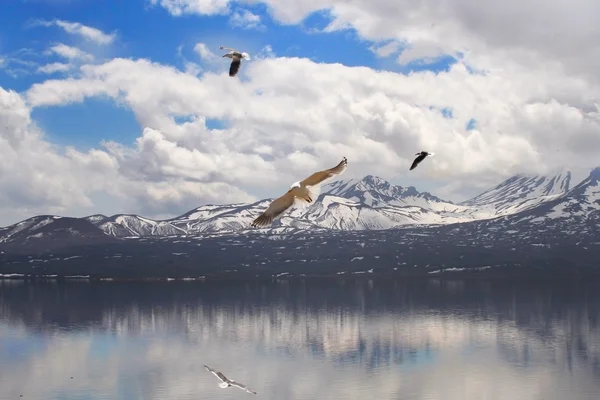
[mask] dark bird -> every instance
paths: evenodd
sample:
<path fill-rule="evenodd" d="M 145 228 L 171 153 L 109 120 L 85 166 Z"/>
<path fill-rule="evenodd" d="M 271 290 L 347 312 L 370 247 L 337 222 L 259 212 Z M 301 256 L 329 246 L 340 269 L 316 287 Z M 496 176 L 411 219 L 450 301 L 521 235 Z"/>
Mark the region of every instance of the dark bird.
<path fill-rule="evenodd" d="M 225 375 L 220 372 L 214 370 L 206 365 L 203 366 L 207 369 L 207 370 L 213 374 L 220 380 L 221 380 L 221 383 L 219 383 L 219 387 L 224 389 L 233 386 L 252 394 L 257 394 L 257 393 L 251 390 L 244 385 L 237 382 L 233 380 L 228 379 Z"/>
<path fill-rule="evenodd" d="M 241 63 L 242 58 L 247 60 L 251 60 L 249 54 L 244 52 L 240 52 L 237 50 L 221 46 L 220 47 L 221 50 L 228 50 L 229 52 L 222 57 L 224 57 L 233 59 L 232 60 L 230 65 L 229 74 L 230 77 L 234 77 L 239 70 Z"/>
<path fill-rule="evenodd" d="M 272 202 L 267 209 L 254 220 L 251 225 L 253 227 L 265 227 L 271 225 L 273 221 L 295 205 L 303 207 L 313 203 L 317 198 L 320 192 L 320 186 L 332 179 L 336 176 L 341 174 L 347 169 L 347 160 L 344 156 L 342 161 L 334 167 L 326 170 L 315 172 L 307 178 L 302 181 L 294 183 L 286 193 Z"/>
<path fill-rule="evenodd" d="M 421 162 L 428 156 L 432 156 L 435 154 L 433 153 L 429 153 L 425 151 L 421 151 L 420 153 L 416 153 L 417 156 L 413 162 L 409 170 L 412 170 L 417 167 L 417 165 Z"/>

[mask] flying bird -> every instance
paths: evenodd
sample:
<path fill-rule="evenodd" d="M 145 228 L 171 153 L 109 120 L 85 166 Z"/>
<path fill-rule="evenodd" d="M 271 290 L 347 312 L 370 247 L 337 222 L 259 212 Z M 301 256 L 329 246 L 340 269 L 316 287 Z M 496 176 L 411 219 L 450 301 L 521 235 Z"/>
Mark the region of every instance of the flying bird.
<path fill-rule="evenodd" d="M 258 394 L 251 390 L 244 385 L 233 380 L 228 379 L 225 375 L 220 372 L 214 370 L 206 365 L 204 366 L 207 370 L 213 374 L 220 380 L 219 387 L 224 389 L 233 386 L 243 390 L 249 393 Z"/>
<path fill-rule="evenodd" d="M 220 47 L 221 50 L 228 50 L 227 54 L 223 55 L 223 57 L 231 58 L 232 60 L 230 65 L 229 74 L 230 77 L 234 77 L 239 70 L 241 63 L 242 58 L 247 60 L 251 60 L 249 54 L 245 52 L 240 52 L 234 49 L 221 46 Z"/>
<path fill-rule="evenodd" d="M 432 156 L 435 154 L 433 153 L 429 153 L 425 151 L 421 151 L 420 153 L 416 153 L 417 156 L 413 162 L 409 170 L 412 170 L 417 167 L 417 165 L 421 162 L 428 156 Z"/>
<path fill-rule="evenodd" d="M 323 183 L 344 172 L 347 167 L 347 160 L 345 156 L 339 164 L 332 168 L 314 173 L 302 181 L 294 183 L 288 191 L 282 196 L 274 200 L 265 211 L 254 220 L 251 225 L 253 227 L 265 227 L 271 225 L 273 221 L 294 205 L 294 204 L 303 206 L 312 203 L 319 196 L 320 187 Z"/>

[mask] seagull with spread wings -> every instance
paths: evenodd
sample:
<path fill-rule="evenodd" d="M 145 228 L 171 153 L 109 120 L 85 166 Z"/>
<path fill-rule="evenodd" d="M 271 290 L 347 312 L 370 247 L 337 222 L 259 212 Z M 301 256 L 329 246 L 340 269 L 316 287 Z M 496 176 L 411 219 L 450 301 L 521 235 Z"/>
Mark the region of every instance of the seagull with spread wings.
<path fill-rule="evenodd" d="M 221 46 L 220 47 L 221 50 L 228 50 L 227 54 L 223 55 L 223 57 L 230 58 L 232 59 L 230 66 L 229 73 L 229 77 L 234 77 L 239 70 L 241 63 L 242 58 L 247 60 L 251 60 L 249 54 L 245 52 L 240 52 L 234 49 Z"/>
<path fill-rule="evenodd" d="M 214 370 L 206 365 L 203 365 L 207 370 L 213 374 L 220 380 L 219 387 L 224 389 L 233 386 L 252 394 L 258 394 L 251 390 L 244 385 L 233 380 L 228 379 L 223 373 Z"/>
<path fill-rule="evenodd" d="M 417 165 L 421 162 L 428 156 L 432 156 L 435 154 L 433 153 L 429 153 L 425 151 L 421 151 L 420 153 L 416 153 L 417 156 L 413 162 L 409 170 L 412 170 L 417 167 Z"/>
<path fill-rule="evenodd" d="M 252 222 L 251 226 L 256 227 L 263 227 L 270 226 L 276 218 L 280 216 L 295 204 L 304 206 L 313 202 L 318 197 L 321 185 L 338 175 L 342 174 L 347 169 L 347 160 L 344 156 L 342 160 L 336 167 L 314 173 L 302 181 L 294 183 L 288 191 L 282 196 L 274 200 L 265 211 Z"/>

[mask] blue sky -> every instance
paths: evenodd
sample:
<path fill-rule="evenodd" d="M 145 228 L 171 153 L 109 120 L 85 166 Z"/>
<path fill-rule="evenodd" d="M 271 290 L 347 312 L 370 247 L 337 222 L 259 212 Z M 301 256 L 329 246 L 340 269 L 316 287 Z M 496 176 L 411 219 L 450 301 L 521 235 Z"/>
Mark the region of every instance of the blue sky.
<path fill-rule="evenodd" d="M 193 49 L 196 43 L 205 42 L 212 52 L 219 53 L 218 45 L 244 49 L 254 55 L 268 44 L 278 56 L 305 57 L 317 62 L 340 63 L 349 66 L 364 66 L 406 73 L 425 70 L 439 71 L 447 69 L 456 60 L 450 56 L 444 56 L 428 64 L 416 63 L 400 66 L 394 62 L 394 57 L 379 58 L 368 48 L 374 44 L 360 39 L 353 30 L 329 33 L 314 33 L 314 29 L 323 29 L 330 20 L 324 12 L 313 13 L 299 25 L 281 25 L 271 19 L 264 5 L 233 7 L 233 12 L 247 10 L 260 17 L 260 27 L 248 29 L 230 24 L 231 15 L 209 16 L 192 15 L 173 17 L 162 7 L 148 5 L 145 0 L 106 0 L 102 1 L 80 0 L 9 0 L 8 12 L 0 13 L 0 56 L 6 59 L 0 73 L 0 86 L 22 92 L 37 82 L 60 77 L 60 73 L 47 75 L 35 72 L 36 68 L 47 63 L 60 61 L 60 57 L 43 55 L 49 46 L 61 43 L 79 48 L 89 53 L 108 59 L 116 57 L 133 58 L 146 58 L 158 63 L 172 65 L 182 69 L 186 60 L 197 62 L 198 56 Z M 131 111 L 108 100 L 93 98 L 78 104 L 33 109 L 32 117 L 45 132 L 50 141 L 61 146 L 72 146 L 83 151 L 96 146 L 103 140 L 115 140 L 129 145 L 139 136 L 141 129 Z M 70 34 L 56 26 L 36 26 L 31 22 L 37 20 L 50 21 L 55 19 L 79 23 L 96 28 L 106 33 L 116 33 L 116 39 L 110 47 L 103 47 Z"/>

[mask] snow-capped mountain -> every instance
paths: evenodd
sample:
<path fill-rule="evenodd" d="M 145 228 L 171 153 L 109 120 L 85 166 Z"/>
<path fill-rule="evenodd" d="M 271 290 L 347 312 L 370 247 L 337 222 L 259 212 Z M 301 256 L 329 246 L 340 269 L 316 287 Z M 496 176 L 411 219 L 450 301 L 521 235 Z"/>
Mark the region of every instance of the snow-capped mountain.
<path fill-rule="evenodd" d="M 138 236 L 164 236 L 186 234 L 185 230 L 180 229 L 166 221 L 156 221 L 135 215 L 129 215 L 121 214 L 102 219 L 92 218 L 97 216 L 86 217 L 89 220 L 109 235 L 117 237 Z"/>
<path fill-rule="evenodd" d="M 427 192 L 418 192 L 415 187 L 403 187 L 391 184 L 381 178 L 372 175 L 368 175 L 361 179 L 339 180 L 326 185 L 323 189 L 324 193 L 343 198 L 356 202 L 361 203 L 373 208 L 389 206 L 415 206 L 432 209 L 439 209 L 438 204 L 442 204 L 442 208 L 447 208 L 452 202 L 442 200 L 434 196 Z"/>
<path fill-rule="evenodd" d="M 88 274 L 97 277 L 185 277 L 194 276 L 226 278 L 232 274 L 242 277 L 336 276 L 342 274 L 420 275 L 465 273 L 501 276 L 511 273 L 521 276 L 527 273 L 567 277 L 600 276 L 597 261 L 600 257 L 600 170 L 596 167 L 587 178 L 565 193 L 567 180 L 539 177 L 535 179 L 518 176 L 495 188 L 495 192 L 513 196 L 516 206 L 512 207 L 498 195 L 477 196 L 483 207 L 492 205 L 488 214 L 477 208 L 475 200 L 457 205 L 432 196 L 389 184 L 372 176 L 356 181 L 335 182 L 325 189 L 318 201 L 307 209 L 296 209 L 268 229 L 248 229 L 251 220 L 268 206 L 270 199 L 254 203 L 199 207 L 179 217 L 162 222 L 136 216 L 92 216 L 81 218 L 37 216 L 0 230 L 0 274 L 19 274 L 39 277 L 45 274 L 74 275 Z M 522 199 L 535 200 L 534 193 L 539 193 L 537 205 L 529 207 Z M 519 180 L 526 186 L 525 192 L 512 185 Z M 410 206 L 411 197 L 420 203 Z M 403 228 L 380 231 L 390 226 Z M 507 214 L 498 216 L 498 209 Z"/>
<path fill-rule="evenodd" d="M 466 206 L 474 209 L 478 212 L 474 215 L 477 219 L 487 216 L 499 216 L 517 213 L 537 206 L 541 204 L 555 199 L 564 195 L 569 191 L 571 182 L 571 174 L 568 170 L 560 169 L 553 174 L 548 176 L 531 176 L 520 174 L 509 178 L 498 185 L 467 201 L 460 203 L 460 205 Z"/>
<path fill-rule="evenodd" d="M 228 232 L 237 231 L 248 227 L 252 220 L 269 205 L 271 199 L 249 204 L 245 203 L 232 204 L 228 205 L 207 205 L 199 207 L 179 217 L 166 221 L 175 227 L 186 232 L 201 233 Z"/>
<path fill-rule="evenodd" d="M 369 175 L 360 180 L 354 179 L 337 181 L 323 187 L 318 201 L 306 208 L 297 208 L 275 221 L 271 229 L 325 229 L 348 230 L 385 229 L 407 225 L 430 224 L 441 224 L 468 221 L 474 219 L 464 214 L 465 207 L 456 205 L 425 192 L 419 192 L 413 187 L 406 188 L 394 185 L 378 177 Z M 225 205 L 210 205 L 199 207 L 181 216 L 165 221 L 158 222 L 131 215 L 127 221 L 120 217 L 108 223 L 105 219 L 95 223 L 108 234 L 118 237 L 129 236 L 146 236 L 233 232 L 248 229 L 252 221 L 265 210 L 273 199 L 266 199 L 254 203 Z M 162 230 L 156 229 L 159 223 Z"/>
<path fill-rule="evenodd" d="M 562 196 L 557 197 L 539 206 L 532 209 L 527 213 L 520 213 L 515 216 L 522 220 L 537 223 L 546 223 L 550 220 L 577 222 L 590 222 L 596 232 L 600 231 L 600 167 L 591 171 L 590 175 Z"/>
<path fill-rule="evenodd" d="M 3 228 L 0 232 L 0 244 L 10 247 L 13 244 L 24 247 L 36 246 L 41 241 L 47 249 L 51 248 L 55 245 L 63 246 L 65 245 L 84 244 L 90 241 L 110 241 L 111 239 L 105 232 L 86 219 L 45 215 L 41 215 L 27 219 L 9 227 Z"/>
<path fill-rule="evenodd" d="M 565 200 L 564 207 L 581 207 L 592 199 L 595 192 L 590 188 L 596 181 L 597 170 L 573 189 L 569 191 L 571 176 L 569 171 L 561 170 L 549 177 L 517 175 L 469 200 L 459 204 L 446 201 L 426 192 L 419 192 L 416 188 L 394 185 L 376 176 L 368 175 L 361 179 L 337 180 L 323 187 L 318 201 L 308 207 L 294 209 L 276 221 L 271 228 L 257 230 L 249 228 L 252 220 L 267 208 L 272 199 L 266 199 L 253 203 L 244 203 L 225 205 L 204 205 L 173 219 L 158 221 L 135 215 L 116 215 L 109 217 L 97 214 L 81 219 L 110 236 L 119 238 L 132 237 L 226 234 L 237 232 L 287 232 L 307 229 L 316 230 L 378 230 L 398 227 L 442 225 L 483 220 L 521 213 L 526 210 L 537 210 L 540 205 L 553 203 L 558 208 Z M 48 224 L 54 217 L 36 217 L 0 230 L 0 242 L 7 240 L 21 230 L 33 231 L 29 224 Z"/>

